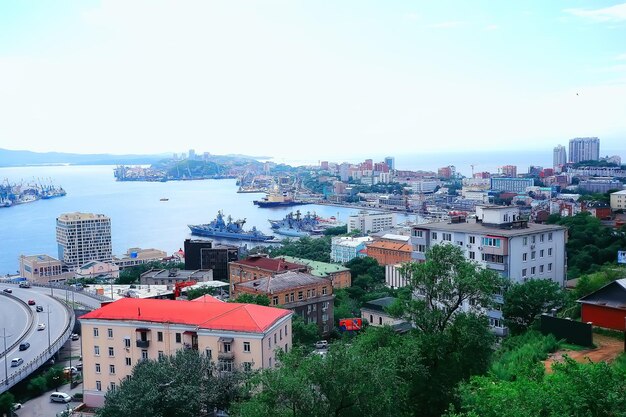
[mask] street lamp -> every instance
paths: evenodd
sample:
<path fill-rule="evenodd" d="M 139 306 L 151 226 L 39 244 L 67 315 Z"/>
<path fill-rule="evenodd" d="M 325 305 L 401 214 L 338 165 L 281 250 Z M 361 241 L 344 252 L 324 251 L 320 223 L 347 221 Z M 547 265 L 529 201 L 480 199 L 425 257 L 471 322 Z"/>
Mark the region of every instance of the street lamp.
<path fill-rule="evenodd" d="M 8 376 L 7 357 L 7 352 L 6 339 L 12 335 L 7 336 L 6 333 L 6 328 L 3 328 L 4 351 L 5 379 L 5 385 L 8 385 Z"/>
<path fill-rule="evenodd" d="M 50 329 L 50 315 L 51 311 L 50 310 L 50 306 L 48 305 L 47 315 L 48 321 L 47 319 L 48 325 L 47 323 L 48 331 L 48 342 L 49 346 L 48 348 L 48 352 L 51 353 L 51 348 Z"/>

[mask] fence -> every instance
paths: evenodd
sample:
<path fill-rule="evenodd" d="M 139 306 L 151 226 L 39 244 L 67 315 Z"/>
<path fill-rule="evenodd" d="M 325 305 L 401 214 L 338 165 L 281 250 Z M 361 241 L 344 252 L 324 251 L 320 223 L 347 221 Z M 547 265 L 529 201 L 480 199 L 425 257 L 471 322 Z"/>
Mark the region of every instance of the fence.
<path fill-rule="evenodd" d="M 557 318 L 546 314 L 541 315 L 540 329 L 542 334 L 552 334 L 558 339 L 564 339 L 569 343 L 589 347 L 593 346 L 593 342 L 592 325 L 589 323 L 584 323 L 568 319 Z"/>
<path fill-rule="evenodd" d="M 66 304 L 62 303 L 66 309 L 69 319 L 61 335 L 42 353 L 22 367 L 16 372 L 10 375 L 4 380 L 0 381 L 0 393 L 4 392 L 26 378 L 49 360 L 65 343 L 71 335 L 75 321 L 75 317 L 72 309 Z"/>

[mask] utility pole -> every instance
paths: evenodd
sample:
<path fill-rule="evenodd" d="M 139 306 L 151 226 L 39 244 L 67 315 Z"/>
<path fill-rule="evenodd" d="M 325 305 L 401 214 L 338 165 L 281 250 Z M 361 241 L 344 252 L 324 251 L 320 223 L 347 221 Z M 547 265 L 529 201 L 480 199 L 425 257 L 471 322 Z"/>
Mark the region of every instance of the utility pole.
<path fill-rule="evenodd" d="M 48 342 L 49 346 L 48 349 L 49 353 L 51 353 L 51 349 L 50 330 L 50 306 L 48 305 L 47 313 L 48 321 L 48 325 L 47 323 L 48 329 Z"/>
<path fill-rule="evenodd" d="M 6 336 L 6 328 L 3 328 L 4 351 L 5 379 L 5 385 L 8 385 L 8 378 L 7 353 L 6 339 L 11 336 Z"/>

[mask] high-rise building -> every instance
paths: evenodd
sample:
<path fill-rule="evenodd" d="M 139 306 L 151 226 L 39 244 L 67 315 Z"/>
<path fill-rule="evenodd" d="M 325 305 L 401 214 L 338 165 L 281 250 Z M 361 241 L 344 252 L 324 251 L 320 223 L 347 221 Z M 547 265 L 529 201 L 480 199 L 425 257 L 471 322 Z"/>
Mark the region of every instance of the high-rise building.
<path fill-rule="evenodd" d="M 502 173 L 504 176 L 514 178 L 517 176 L 517 166 L 513 165 L 506 165 L 501 167 Z"/>
<path fill-rule="evenodd" d="M 599 160 L 599 138 L 595 137 L 585 137 L 581 138 L 574 138 L 569 141 L 569 162 L 576 163 L 583 161 L 595 161 Z"/>
<path fill-rule="evenodd" d="M 554 168 L 558 168 L 566 164 L 567 162 L 567 154 L 566 149 L 563 145 L 559 145 L 553 149 L 553 166 Z"/>
<path fill-rule="evenodd" d="M 188 159 L 191 160 L 195 160 L 196 158 L 195 150 L 191 149 L 190 148 L 188 155 Z"/>
<path fill-rule="evenodd" d="M 58 246 L 58 258 L 62 261 L 70 268 L 75 268 L 84 264 L 89 261 L 101 261 L 106 262 L 112 260 L 111 228 L 111 222 L 110 218 L 102 214 L 84 213 L 75 212 L 77 213 L 65 213 L 59 216 L 56 220 L 56 238 Z"/>
<path fill-rule="evenodd" d="M 387 165 L 389 169 L 389 170 L 393 171 L 395 168 L 395 158 L 390 156 L 386 157 L 385 157 L 384 161 Z"/>

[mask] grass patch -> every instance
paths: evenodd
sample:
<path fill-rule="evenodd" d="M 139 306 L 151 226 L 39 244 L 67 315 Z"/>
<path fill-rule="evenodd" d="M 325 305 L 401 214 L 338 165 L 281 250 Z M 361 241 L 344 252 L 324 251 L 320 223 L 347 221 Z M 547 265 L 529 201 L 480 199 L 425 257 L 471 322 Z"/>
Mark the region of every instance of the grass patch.
<path fill-rule="evenodd" d="M 581 351 L 595 348 L 598 347 L 594 344 L 592 347 L 588 347 L 567 343 L 563 342 L 562 344 L 561 342 L 561 349 L 564 349 L 574 351 Z"/>
<path fill-rule="evenodd" d="M 594 327 L 593 332 L 595 334 L 597 334 L 617 339 L 624 340 L 624 332 L 619 331 L 615 330 L 602 328 L 598 327 Z"/>

